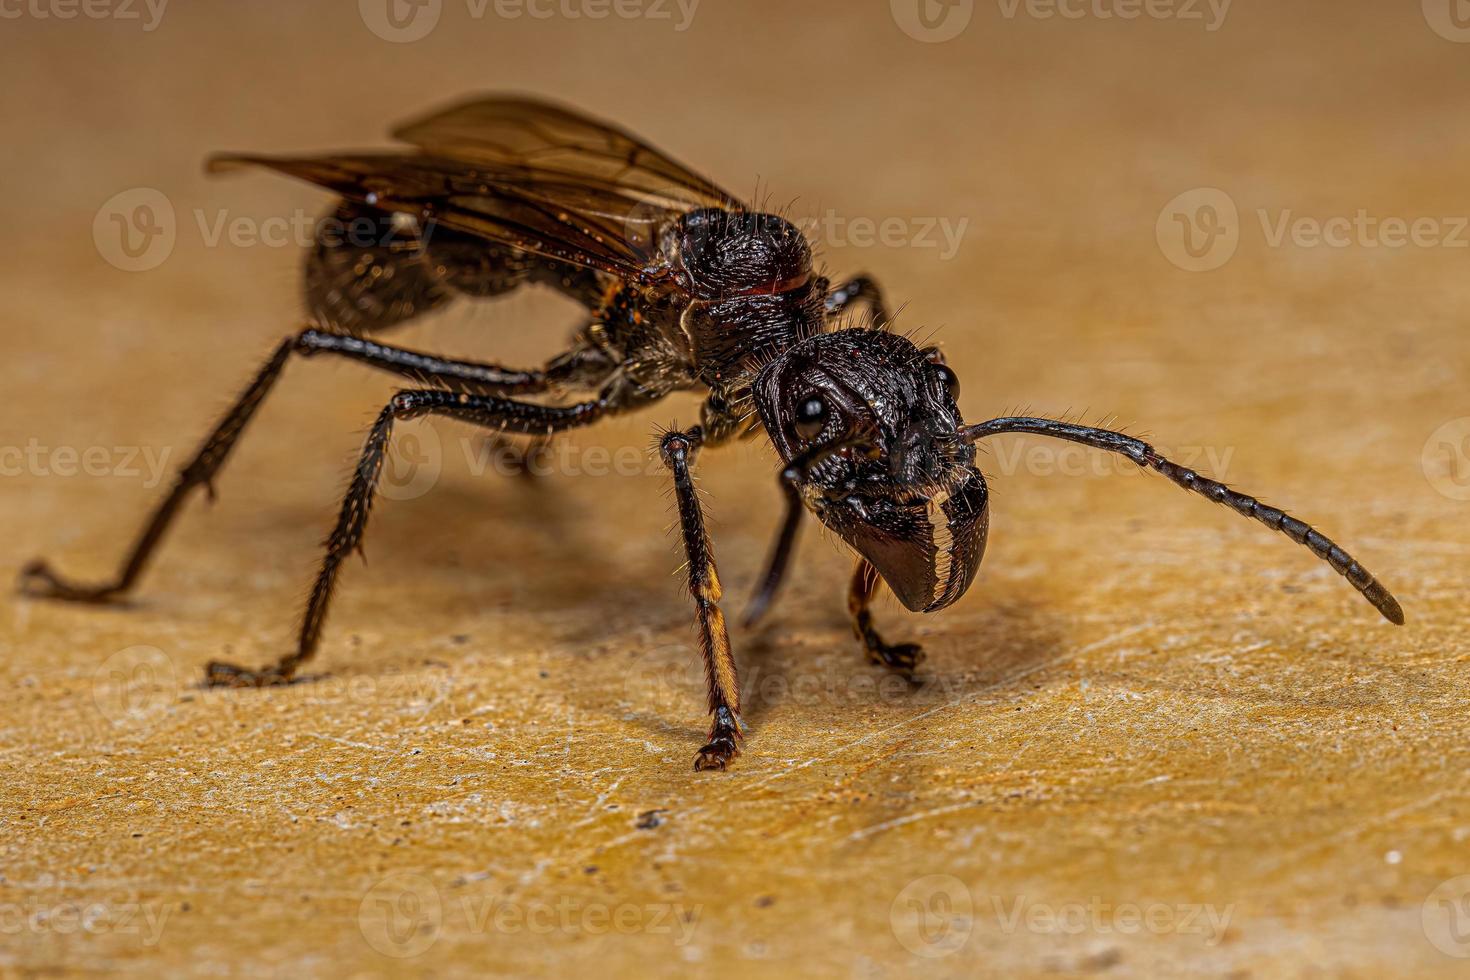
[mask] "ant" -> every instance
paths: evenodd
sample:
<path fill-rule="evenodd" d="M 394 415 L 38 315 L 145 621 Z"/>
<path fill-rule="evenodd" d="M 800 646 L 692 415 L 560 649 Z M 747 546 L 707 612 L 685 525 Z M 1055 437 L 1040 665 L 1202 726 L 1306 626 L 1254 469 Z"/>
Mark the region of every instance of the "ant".
<path fill-rule="evenodd" d="M 38 560 L 22 571 L 25 590 L 58 599 L 101 603 L 133 588 L 188 496 L 201 486 L 212 498 L 214 478 L 291 358 L 332 355 L 399 375 L 415 385 L 392 396 L 369 432 L 308 600 L 295 650 L 262 669 L 212 661 L 205 682 L 215 687 L 288 684 L 317 650 L 342 562 L 362 543 L 390 436 L 398 423 L 435 414 L 492 430 L 541 438 L 652 405 L 676 390 L 705 393 L 699 424 L 661 436 L 658 452 L 671 472 L 707 679 L 712 728 L 694 768 L 723 769 L 741 751 L 740 690 L 721 602 L 722 589 L 691 469 L 697 452 L 735 439 L 765 435 L 780 455 L 787 513 L 744 622 L 756 623 L 778 592 L 806 510 L 858 553 L 847 601 L 854 629 L 869 658 L 911 678 L 923 652 L 918 646 L 884 641 L 869 612 L 880 581 L 911 611 L 935 612 L 955 603 L 972 584 L 984 552 L 989 524 L 988 485 L 975 463 L 977 441 L 1007 432 L 1051 436 L 1119 454 L 1304 545 L 1346 579 L 1391 623 L 1405 622 L 1398 602 L 1353 557 L 1310 525 L 1164 458 L 1148 444 L 1120 433 L 1043 418 L 1008 417 L 966 426 L 958 409 L 959 382 L 937 351 L 880 328 L 890 321 L 878 286 L 863 275 L 835 285 L 814 271 L 809 241 L 791 222 L 756 210 L 623 129 L 554 104 L 528 98 L 492 97 L 465 102 L 395 130 L 405 150 L 300 157 L 222 156 L 211 161 L 214 171 L 258 165 L 326 187 L 340 198 L 333 215 L 346 227 L 364 222 L 394 231 L 378 240 L 343 242 L 320 234 L 305 263 L 305 301 L 311 325 L 283 341 L 188 465 L 140 535 L 115 579 L 97 586 L 72 583 Z M 455 296 L 499 297 L 527 284 L 543 284 L 581 303 L 590 313 L 567 350 L 536 369 L 521 370 L 422 353 L 367 338 L 443 307 Z M 840 316 L 861 303 L 874 326 L 833 330 Z"/>

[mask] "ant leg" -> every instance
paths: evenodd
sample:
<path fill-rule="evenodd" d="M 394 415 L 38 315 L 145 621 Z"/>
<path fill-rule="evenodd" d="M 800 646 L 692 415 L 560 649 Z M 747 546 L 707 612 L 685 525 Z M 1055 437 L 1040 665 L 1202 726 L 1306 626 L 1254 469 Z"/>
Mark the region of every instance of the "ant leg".
<path fill-rule="evenodd" d="M 104 602 L 128 591 L 136 583 L 191 491 L 202 486 L 211 501 L 215 498 L 213 482 L 250 421 L 279 378 L 290 355 L 335 354 L 427 384 L 437 384 L 452 390 L 485 393 L 518 391 L 539 392 L 562 380 L 582 380 L 587 365 L 571 353 L 553 361 L 546 371 L 515 371 L 487 364 L 446 359 L 342 335 L 308 329 L 282 342 L 229 412 L 212 431 L 191 461 L 181 470 L 172 489 L 145 526 L 114 579 L 100 584 L 78 584 L 56 574 L 44 560 L 36 559 L 21 570 L 21 591 L 41 597 L 84 602 Z"/>
<path fill-rule="evenodd" d="M 296 650 L 263 670 L 251 670 L 222 662 L 211 662 L 206 669 L 206 684 L 213 686 L 267 686 L 288 683 L 300 667 L 316 653 L 342 561 L 355 550 L 360 549 L 394 423 L 433 414 L 489 428 L 525 434 L 548 433 L 591 424 L 616 407 L 609 398 L 563 406 L 547 406 L 480 395 L 434 390 L 406 390 L 395 395 L 380 413 L 365 442 L 358 464 L 342 504 L 337 522 L 326 542 L 326 551 L 304 614 Z"/>
<path fill-rule="evenodd" d="M 797 539 L 802 514 L 805 507 L 800 490 L 808 472 L 829 456 L 851 449 L 871 449 L 871 443 L 863 436 L 859 435 L 833 444 L 813 447 L 794 459 L 780 474 L 780 484 L 786 497 L 786 514 L 776 540 L 770 551 L 760 587 L 745 610 L 741 625 L 749 628 L 755 626 L 773 602 L 783 582 Z"/>
<path fill-rule="evenodd" d="M 921 646 L 912 643 L 890 644 L 884 641 L 873 625 L 870 605 L 882 580 L 876 570 L 865 558 L 860 558 L 855 568 L 848 593 L 848 607 L 855 635 L 862 643 L 870 661 L 885 666 L 912 681 L 914 672 L 925 655 Z"/>
<path fill-rule="evenodd" d="M 670 432 L 663 437 L 660 446 L 661 457 L 672 472 L 687 565 L 689 590 L 696 606 L 701 649 L 705 662 L 708 687 L 708 708 L 714 719 L 708 742 L 697 752 L 694 770 L 725 769 L 730 760 L 739 754 L 740 724 L 740 696 L 738 675 L 723 614 L 719 606 L 722 590 L 690 467 L 692 457 L 705 442 L 704 429 L 697 426 L 683 432 Z"/>
<path fill-rule="evenodd" d="M 336 355 L 406 378 L 414 383 L 479 394 L 532 394 L 544 392 L 561 380 L 545 370 L 517 370 L 490 364 L 443 357 L 379 343 L 359 337 L 308 329 L 295 337 L 291 351 L 309 357 L 324 353 Z"/>
<path fill-rule="evenodd" d="M 825 301 L 825 313 L 829 318 L 839 316 L 855 303 L 861 301 L 866 303 L 875 323 L 880 325 L 888 322 L 889 314 L 880 288 L 875 280 L 866 275 L 858 275 L 831 289 Z"/>
<path fill-rule="evenodd" d="M 157 508 L 134 544 L 116 577 L 107 583 L 88 585 L 75 583 L 55 573 L 44 559 L 34 559 L 21 570 L 20 591 L 33 596 L 80 602 L 103 602 L 129 590 L 140 576 L 191 491 L 203 485 L 210 500 L 215 498 L 213 480 L 244 429 L 277 380 L 292 350 L 294 340 L 289 339 L 280 344 L 240 398 L 211 433 L 194 457 L 180 472 L 170 493 Z"/>

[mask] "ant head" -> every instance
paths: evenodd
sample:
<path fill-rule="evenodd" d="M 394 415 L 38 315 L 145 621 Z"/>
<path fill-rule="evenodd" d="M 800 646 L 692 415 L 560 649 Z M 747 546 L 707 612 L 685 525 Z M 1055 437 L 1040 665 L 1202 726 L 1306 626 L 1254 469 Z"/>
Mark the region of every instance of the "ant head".
<path fill-rule="evenodd" d="M 697 299 L 716 300 L 745 295 L 776 294 L 806 285 L 811 277 L 811 249 L 800 229 L 776 214 L 704 208 L 684 215 L 670 227 L 667 245 Z"/>
<path fill-rule="evenodd" d="M 752 390 L 761 420 L 807 505 L 826 526 L 871 562 L 908 609 L 933 612 L 955 602 L 971 584 L 983 555 L 988 527 L 988 492 L 982 474 L 974 467 L 975 449 L 961 434 L 963 423 L 956 402 L 958 382 L 935 349 L 920 350 L 906 338 L 878 330 L 846 330 L 814 336 L 791 348 L 760 371 Z"/>

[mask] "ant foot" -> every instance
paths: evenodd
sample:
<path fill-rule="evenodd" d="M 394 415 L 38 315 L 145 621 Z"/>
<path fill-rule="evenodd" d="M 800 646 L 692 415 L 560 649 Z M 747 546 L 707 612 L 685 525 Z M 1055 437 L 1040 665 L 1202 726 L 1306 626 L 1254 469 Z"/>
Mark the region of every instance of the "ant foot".
<path fill-rule="evenodd" d="M 29 597 L 92 603 L 106 602 L 120 592 L 116 585 L 84 586 L 69 582 L 54 572 L 44 559 L 36 559 L 25 565 L 19 574 L 17 586 L 20 593 Z"/>
<path fill-rule="evenodd" d="M 245 688 L 278 686 L 290 683 L 291 677 L 274 667 L 258 671 L 246 669 L 222 661 L 212 661 L 207 666 L 205 672 L 204 686 L 212 688 Z"/>
<path fill-rule="evenodd" d="M 713 769 L 725 770 L 730 761 L 741 753 L 737 744 L 740 737 L 738 725 L 729 709 L 722 706 L 716 710 L 716 720 L 708 743 L 700 749 L 694 762 L 695 772 Z"/>
<path fill-rule="evenodd" d="M 868 648 L 869 659 L 874 663 L 884 665 L 912 682 L 916 670 L 926 655 L 922 647 L 914 643 L 889 644 L 880 642 Z"/>

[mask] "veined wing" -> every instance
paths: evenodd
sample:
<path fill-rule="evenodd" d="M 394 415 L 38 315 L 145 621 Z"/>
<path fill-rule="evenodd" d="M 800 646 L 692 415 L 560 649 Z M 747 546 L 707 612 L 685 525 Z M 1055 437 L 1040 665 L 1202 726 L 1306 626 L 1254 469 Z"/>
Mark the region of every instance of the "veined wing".
<path fill-rule="evenodd" d="M 396 128 L 391 136 L 432 154 L 471 162 L 577 177 L 592 185 L 630 195 L 674 212 L 701 207 L 748 210 L 745 204 L 704 176 L 620 127 L 545 100 L 512 96 L 490 96 L 467 101 Z"/>
<path fill-rule="evenodd" d="M 224 154 L 209 161 L 212 173 L 259 165 L 326 188 L 345 198 L 372 207 L 413 216 L 430 235 L 436 225 L 645 284 L 660 278 L 656 264 L 659 229 L 683 212 L 671 210 L 614 189 L 598 186 L 575 176 L 469 162 L 425 153 L 365 153 L 294 157 Z"/>

